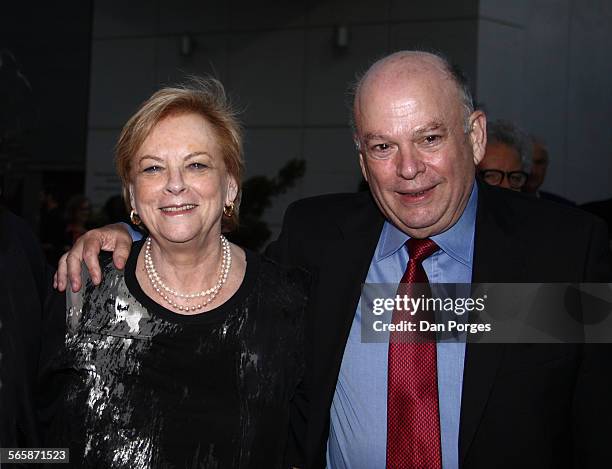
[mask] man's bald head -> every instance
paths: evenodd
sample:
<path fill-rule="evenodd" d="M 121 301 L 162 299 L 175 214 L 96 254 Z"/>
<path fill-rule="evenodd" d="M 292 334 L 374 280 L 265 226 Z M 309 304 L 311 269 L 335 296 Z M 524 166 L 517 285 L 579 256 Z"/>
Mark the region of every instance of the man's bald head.
<path fill-rule="evenodd" d="M 393 54 L 375 63 L 358 83 L 354 103 L 355 135 L 362 171 L 374 198 L 385 217 L 399 229 L 411 237 L 422 238 L 442 233 L 454 225 L 463 213 L 473 188 L 476 165 L 482 160 L 486 143 L 486 116 L 480 111 L 474 111 L 470 93 L 461 74 L 442 58 L 430 53 L 408 51 Z"/>
<path fill-rule="evenodd" d="M 450 63 L 447 59 L 440 55 L 428 52 L 418 51 L 399 51 L 385 57 L 376 62 L 359 78 L 354 87 L 353 114 L 352 124 L 354 132 L 358 111 L 358 102 L 360 95 L 373 87 L 380 89 L 389 89 L 394 86 L 401 86 L 402 81 L 409 79 L 415 76 L 423 74 L 432 78 L 447 81 L 455 88 L 459 105 L 463 106 L 463 110 L 466 120 L 474 112 L 474 101 L 467 80 L 461 70 Z"/>

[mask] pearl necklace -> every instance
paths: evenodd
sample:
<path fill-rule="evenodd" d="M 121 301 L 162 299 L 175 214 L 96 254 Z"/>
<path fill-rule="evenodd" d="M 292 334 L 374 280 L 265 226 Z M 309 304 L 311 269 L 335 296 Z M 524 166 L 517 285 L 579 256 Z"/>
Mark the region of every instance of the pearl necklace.
<path fill-rule="evenodd" d="M 146 272 L 153 289 L 167 302 L 174 308 L 180 311 L 189 311 L 194 312 L 200 310 L 213 301 L 226 282 L 231 265 L 231 255 L 230 244 L 224 236 L 220 235 L 222 250 L 222 260 L 219 272 L 219 277 L 217 283 L 209 289 L 194 293 L 181 293 L 167 286 L 160 277 L 155 268 L 151 253 L 152 240 L 150 236 L 146 241 L 144 259 Z M 186 299 L 203 298 L 203 300 L 192 306 L 178 304 L 172 297 Z"/>

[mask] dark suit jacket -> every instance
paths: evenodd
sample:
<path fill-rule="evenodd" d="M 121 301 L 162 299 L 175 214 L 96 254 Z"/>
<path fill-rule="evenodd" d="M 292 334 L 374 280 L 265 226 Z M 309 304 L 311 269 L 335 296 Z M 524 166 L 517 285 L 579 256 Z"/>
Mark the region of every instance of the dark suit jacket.
<path fill-rule="evenodd" d="M 604 200 L 591 202 L 584 204 L 579 207 L 580 208 L 601 218 L 607 223 L 608 227 L 608 234 L 610 239 L 612 239 L 612 198 Z"/>
<path fill-rule="evenodd" d="M 544 191 L 539 191 L 538 194 L 539 198 L 550 201 L 568 205 L 573 206 L 577 205 L 572 201 L 556 194 Z"/>
<path fill-rule="evenodd" d="M 607 450 L 612 440 L 612 363 L 609 345 L 471 344 L 466 349 L 459 441 L 460 463 L 463 468 L 523 468 L 602 467 L 602 461 L 609 463 Z M 296 202 L 287 209 L 281 236 L 268 248 L 268 254 L 282 262 L 303 266 L 313 273 L 316 280 L 312 299 L 311 328 L 312 345 L 306 393 L 309 403 L 295 414 L 306 418 L 306 429 L 299 441 L 303 446 L 308 467 L 324 467 L 330 408 L 345 346 L 360 294 L 384 221 L 369 193 L 321 196 Z M 578 210 L 542 201 L 511 191 L 480 185 L 473 266 L 473 282 L 506 282 L 607 281 L 611 278 L 605 227 L 602 222 Z"/>
<path fill-rule="evenodd" d="M 65 314 L 65 296 L 52 289 L 52 270 L 48 265 L 38 242 L 25 221 L 0 207 L 0 408 L 0 448 L 24 448 L 41 446 L 41 431 L 37 413 L 39 373 L 41 362 L 57 348 L 57 338 L 63 338 L 62 330 Z"/>

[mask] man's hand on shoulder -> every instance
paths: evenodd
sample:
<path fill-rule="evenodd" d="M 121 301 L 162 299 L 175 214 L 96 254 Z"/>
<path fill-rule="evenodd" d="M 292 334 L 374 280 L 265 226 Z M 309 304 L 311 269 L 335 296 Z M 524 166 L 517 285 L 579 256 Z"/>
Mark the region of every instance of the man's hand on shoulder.
<path fill-rule="evenodd" d="M 65 291 L 69 281 L 73 292 L 78 292 L 81 287 L 81 262 L 85 261 L 93 283 L 98 286 L 102 278 L 98 257 L 101 251 L 113 251 L 113 263 L 119 269 L 123 269 L 131 249 L 132 239 L 125 224 L 117 223 L 89 231 L 79 238 L 71 249 L 60 258 L 57 271 L 54 276 L 54 287 L 60 291 Z"/>

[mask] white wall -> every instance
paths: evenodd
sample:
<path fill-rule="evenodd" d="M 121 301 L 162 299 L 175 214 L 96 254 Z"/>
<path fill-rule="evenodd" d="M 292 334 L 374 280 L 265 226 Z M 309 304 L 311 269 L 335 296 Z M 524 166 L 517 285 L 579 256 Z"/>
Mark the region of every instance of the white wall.
<path fill-rule="evenodd" d="M 477 95 L 491 118 L 503 118 L 516 121 L 527 130 L 541 137 L 549 148 L 551 162 L 544 188 L 581 203 L 589 201 L 612 197 L 612 34 L 612 2 L 605 0 L 480 0 L 480 18 L 478 36 Z"/>
<path fill-rule="evenodd" d="M 112 164 L 112 149 L 120 128 L 130 115 L 159 85 L 177 82 L 187 73 L 215 73 L 245 109 L 247 176 L 259 174 L 273 175 L 288 158 L 298 157 L 307 159 L 306 174 L 301 184 L 277 201 L 266 215 L 274 231 L 278 231 L 286 205 L 297 198 L 329 192 L 355 191 L 361 178 L 347 123 L 348 117 L 344 94 L 348 83 L 372 61 L 393 50 L 418 46 L 444 49 L 473 76 L 476 70 L 477 1 L 440 1 L 430 4 L 400 0 L 380 0 L 276 2 L 168 0 L 121 2 L 117 0 L 95 1 L 88 148 L 87 193 L 96 204 L 102 204 L 109 195 L 120 190 Z M 332 44 L 336 24 L 348 25 L 351 40 L 346 51 L 340 54 Z M 193 55 L 185 58 L 179 54 L 180 35 L 189 33 L 196 43 Z"/>

